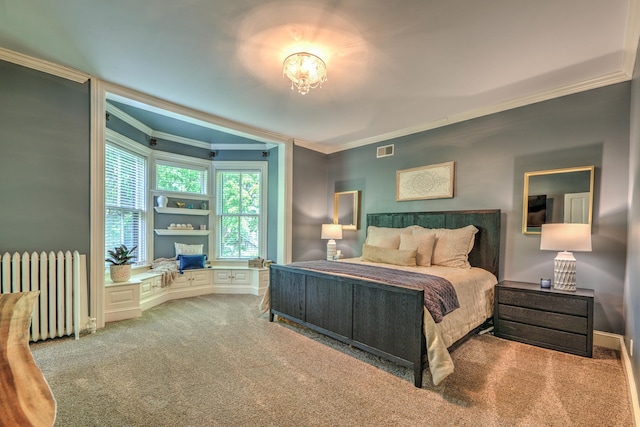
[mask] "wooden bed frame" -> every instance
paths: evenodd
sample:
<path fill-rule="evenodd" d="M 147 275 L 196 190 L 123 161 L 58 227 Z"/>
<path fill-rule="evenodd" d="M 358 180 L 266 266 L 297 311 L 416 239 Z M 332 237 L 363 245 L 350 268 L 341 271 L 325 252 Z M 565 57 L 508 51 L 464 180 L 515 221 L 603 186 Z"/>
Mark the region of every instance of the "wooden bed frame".
<path fill-rule="evenodd" d="M 270 270 L 270 322 L 277 315 L 353 346 L 414 370 L 414 385 L 421 388 L 426 351 L 423 324 L 424 291 L 405 288 L 321 272 L 274 264 Z M 478 228 L 473 249 L 469 255 L 470 265 L 485 269 L 498 276 L 500 245 L 500 210 L 476 210 L 471 211 L 422 212 L 412 213 L 380 213 L 367 215 L 367 224 L 380 227 L 402 228 L 412 225 L 418 225 L 428 228 L 459 228 L 471 224 Z"/>

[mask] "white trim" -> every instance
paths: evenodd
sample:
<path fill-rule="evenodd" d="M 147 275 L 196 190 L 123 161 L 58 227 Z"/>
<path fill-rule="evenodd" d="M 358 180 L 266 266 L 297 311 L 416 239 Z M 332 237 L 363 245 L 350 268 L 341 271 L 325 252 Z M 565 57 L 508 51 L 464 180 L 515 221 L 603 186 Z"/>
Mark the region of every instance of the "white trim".
<path fill-rule="evenodd" d="M 623 336 L 606 332 L 598 331 L 594 331 L 593 344 L 596 345 L 620 351 L 621 356 L 621 360 L 626 376 L 631 406 L 632 414 L 634 422 L 634 426 L 640 426 L 640 408 L 636 384 L 630 358 L 625 345 Z"/>
<path fill-rule="evenodd" d="M 175 135 L 163 132 L 152 130 L 149 136 L 156 138 L 170 141 L 199 148 L 212 149 L 212 144 L 205 142 L 193 139 Z M 264 144 L 259 144 L 263 147 L 264 147 Z"/>
<path fill-rule="evenodd" d="M 99 80 L 93 79 L 91 83 L 90 117 L 91 127 L 90 142 L 91 146 L 90 155 L 90 172 L 91 176 L 90 199 L 90 222 L 91 238 L 90 245 L 91 249 L 90 258 L 90 316 L 96 318 L 96 327 L 101 328 L 105 326 L 104 284 L 105 210 L 105 197 L 104 193 L 105 175 L 105 92 Z"/>
<path fill-rule="evenodd" d="M 201 168 L 211 174 L 211 169 L 212 161 L 210 160 L 204 159 L 162 151 L 152 150 L 153 154 L 153 161 L 159 161 L 164 164 L 171 164 L 180 167 L 186 167 L 190 166 L 192 167 Z M 155 189 L 155 182 L 152 188 Z M 207 194 L 212 194 L 209 190 Z M 189 194 L 196 194 L 194 193 L 186 193 Z"/>
<path fill-rule="evenodd" d="M 268 211 L 268 161 L 214 161 L 212 171 L 213 193 L 214 197 L 213 202 L 216 207 L 213 220 L 215 230 L 218 231 L 219 221 L 219 213 L 217 203 L 217 185 L 216 176 L 218 171 L 259 170 L 261 175 L 260 190 L 260 202 L 259 225 L 260 230 L 259 253 L 259 257 L 265 257 L 267 252 L 267 227 L 268 223 L 267 219 Z M 219 258 L 218 249 L 219 248 L 218 241 L 219 233 L 215 233 L 213 241 L 213 261 L 218 262 L 233 261 L 233 259 Z"/>
<path fill-rule="evenodd" d="M 622 70 L 630 79 L 633 75 L 640 35 L 640 0 L 630 0 L 627 16 L 627 26 L 625 34 L 624 47 L 624 54 L 622 68 Z"/>
<path fill-rule="evenodd" d="M 47 61 L 26 55 L 0 47 L 0 59 L 9 62 L 49 74 L 83 84 L 88 81 L 91 77 L 89 74 L 67 67 Z"/>
<path fill-rule="evenodd" d="M 560 97 L 606 86 L 630 80 L 631 76 L 622 71 L 618 71 L 596 78 L 527 96 L 489 106 L 442 118 L 435 121 L 411 127 L 401 129 L 371 137 L 336 146 L 324 144 L 317 144 L 296 140 L 297 145 L 325 154 L 330 154 L 371 144 L 390 140 L 413 134 L 430 130 L 500 112 Z"/>
<path fill-rule="evenodd" d="M 129 125 L 151 137 L 186 145 L 212 150 L 267 150 L 276 147 L 276 143 L 264 143 L 260 142 L 252 143 L 241 143 L 221 144 L 211 143 L 181 136 L 155 130 L 135 118 L 112 104 L 107 103 L 106 108 L 107 112 L 113 115 Z"/>
<path fill-rule="evenodd" d="M 118 146 L 133 152 L 139 155 L 144 156 L 148 158 L 154 151 L 119 133 L 108 128 L 105 128 L 105 140 Z"/>
<path fill-rule="evenodd" d="M 113 84 L 109 83 L 106 89 L 108 93 L 107 98 L 139 108 L 189 123 L 235 135 L 265 143 L 284 143 L 288 140 L 287 136 L 275 133 L 206 113 L 164 100 Z"/>
<path fill-rule="evenodd" d="M 615 350 L 621 351 L 621 336 L 619 335 L 601 331 L 595 330 L 593 340 L 593 345 L 607 348 Z"/>
<path fill-rule="evenodd" d="M 147 126 L 143 123 L 131 116 L 112 104 L 106 102 L 106 112 L 120 119 L 126 123 L 147 135 L 151 135 L 153 129 Z"/>
<path fill-rule="evenodd" d="M 279 232 L 277 236 L 277 255 L 276 262 L 283 264 L 289 264 L 292 260 L 292 224 L 293 202 L 292 198 L 293 190 L 293 162 L 294 140 L 290 139 L 282 148 L 278 150 L 278 167 L 278 199 L 278 217 L 277 228 Z"/>

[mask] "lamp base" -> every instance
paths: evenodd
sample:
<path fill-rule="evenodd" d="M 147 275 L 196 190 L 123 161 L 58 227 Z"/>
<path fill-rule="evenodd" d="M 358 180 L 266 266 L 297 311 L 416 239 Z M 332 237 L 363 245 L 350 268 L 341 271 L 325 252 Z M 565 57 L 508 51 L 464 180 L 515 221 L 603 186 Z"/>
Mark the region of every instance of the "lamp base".
<path fill-rule="evenodd" d="M 554 281 L 553 285 L 554 289 L 569 291 L 576 291 L 576 260 L 571 252 L 563 251 L 564 252 L 559 252 L 554 260 Z"/>
<path fill-rule="evenodd" d="M 337 247 L 336 243 L 334 239 L 330 239 L 327 243 L 327 260 L 334 260 L 334 258 L 337 252 Z"/>

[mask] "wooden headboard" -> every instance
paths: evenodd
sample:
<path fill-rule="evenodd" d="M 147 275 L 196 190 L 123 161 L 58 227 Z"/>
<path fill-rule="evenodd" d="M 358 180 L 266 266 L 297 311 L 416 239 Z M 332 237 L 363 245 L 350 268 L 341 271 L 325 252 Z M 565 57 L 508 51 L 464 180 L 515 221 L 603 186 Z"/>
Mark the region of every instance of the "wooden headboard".
<path fill-rule="evenodd" d="M 469 261 L 472 266 L 483 268 L 498 277 L 500 246 L 500 230 L 501 214 L 500 210 L 469 210 L 463 211 L 420 212 L 398 213 L 375 213 L 367 214 L 367 225 L 394 228 L 402 228 L 412 225 L 417 225 L 427 228 L 443 228 L 452 229 L 459 228 L 469 225 L 473 225 L 480 230 L 475 236 L 475 244 L 469 256 Z"/>

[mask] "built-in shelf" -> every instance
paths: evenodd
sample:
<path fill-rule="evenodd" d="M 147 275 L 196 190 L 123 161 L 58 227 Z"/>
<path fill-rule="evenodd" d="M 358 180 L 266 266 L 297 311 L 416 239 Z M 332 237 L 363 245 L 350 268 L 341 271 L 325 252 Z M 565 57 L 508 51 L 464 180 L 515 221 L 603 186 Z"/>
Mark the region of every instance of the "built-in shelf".
<path fill-rule="evenodd" d="M 211 210 L 180 208 L 158 207 L 154 207 L 157 213 L 168 214 L 191 215 L 205 216 L 210 214 Z"/>
<path fill-rule="evenodd" d="M 202 236 L 207 235 L 212 231 L 210 230 L 185 230 L 175 229 L 171 230 L 169 229 L 154 229 L 155 233 L 159 235 L 198 235 Z"/>

